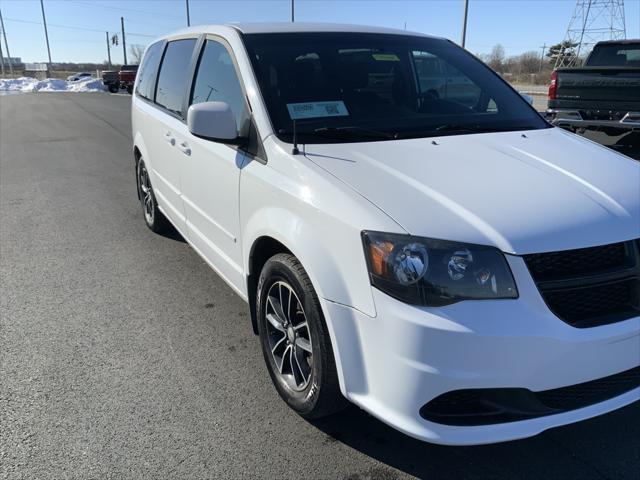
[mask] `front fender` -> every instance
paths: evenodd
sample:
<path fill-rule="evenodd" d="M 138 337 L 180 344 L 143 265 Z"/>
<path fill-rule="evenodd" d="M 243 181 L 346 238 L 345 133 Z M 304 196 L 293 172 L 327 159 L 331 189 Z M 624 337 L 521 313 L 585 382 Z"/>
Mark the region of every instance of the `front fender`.
<path fill-rule="evenodd" d="M 367 391 L 367 383 L 361 355 L 359 326 L 354 318 L 371 319 L 377 315 L 360 233 L 365 229 L 404 233 L 401 227 L 377 207 L 302 155 L 294 156 L 270 137 L 265 143 L 269 160 L 266 165 L 253 161 L 243 164 L 240 183 L 240 218 L 242 233 L 244 271 L 251 275 L 260 275 L 251 271 L 251 257 L 255 243 L 262 237 L 269 237 L 284 245 L 303 265 L 318 295 L 332 343 L 342 393 L 346 396 Z M 342 313 L 359 311 L 359 316 L 349 316 Z"/>
<path fill-rule="evenodd" d="M 341 303 L 349 304 L 358 303 L 363 310 L 367 310 L 369 315 L 375 315 L 368 280 L 364 278 L 368 293 L 364 295 L 353 292 L 342 276 L 334 250 L 337 239 L 327 242 L 327 238 L 319 233 L 309 221 L 304 219 L 287 209 L 272 206 L 262 208 L 252 213 L 246 224 L 243 234 L 243 251 L 248 253 L 244 256 L 244 266 L 246 273 L 259 275 L 259 272 L 250 272 L 250 264 L 254 245 L 261 237 L 270 237 L 284 245 L 301 262 L 310 278 L 319 297 Z M 360 296 L 359 302 L 354 296 Z"/>

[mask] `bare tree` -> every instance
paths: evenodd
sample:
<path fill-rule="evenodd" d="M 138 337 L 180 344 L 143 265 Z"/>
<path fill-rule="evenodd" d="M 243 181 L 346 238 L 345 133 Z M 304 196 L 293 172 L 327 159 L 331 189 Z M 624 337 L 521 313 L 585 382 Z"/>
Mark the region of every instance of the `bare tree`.
<path fill-rule="evenodd" d="M 501 44 L 496 44 L 493 48 L 490 54 L 486 58 L 486 62 L 488 66 L 494 70 L 499 72 L 503 71 L 504 64 L 506 59 L 505 50 Z"/>
<path fill-rule="evenodd" d="M 136 44 L 131 44 L 129 47 L 130 54 L 131 58 L 133 64 L 140 64 L 146 47 L 144 45 Z"/>
<path fill-rule="evenodd" d="M 535 51 L 528 51 L 516 57 L 516 61 L 518 65 L 518 72 L 523 74 L 527 74 L 538 73 L 540 68 L 540 55 Z"/>

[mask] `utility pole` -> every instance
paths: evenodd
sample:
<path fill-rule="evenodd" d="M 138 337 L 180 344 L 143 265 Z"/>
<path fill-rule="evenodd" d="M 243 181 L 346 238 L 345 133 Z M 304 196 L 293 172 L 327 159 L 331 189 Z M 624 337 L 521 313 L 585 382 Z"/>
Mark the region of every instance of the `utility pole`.
<path fill-rule="evenodd" d="M 462 48 L 465 48 L 466 39 L 467 23 L 468 14 L 469 0 L 464 0 L 464 13 L 463 18 L 462 35 L 462 39 L 461 44 Z"/>
<path fill-rule="evenodd" d="M 185 0 L 186 6 L 187 25 L 188 26 L 190 26 L 190 17 L 189 4 L 189 0 Z"/>
<path fill-rule="evenodd" d="M 2 30 L 2 32 L 7 53 L 9 68 L 11 75 L 13 75 L 13 70 L 11 57 L 7 41 L 6 32 L 4 25 L 2 15 L 0 10 L 0 27 Z"/>
<path fill-rule="evenodd" d="M 121 17 L 121 21 L 122 39 L 123 49 L 124 61 L 125 66 L 127 63 L 126 44 L 125 36 L 124 19 L 125 18 Z"/>
<path fill-rule="evenodd" d="M 42 13 L 44 27 L 46 43 L 47 47 L 48 57 L 48 70 L 52 69 L 51 68 L 52 61 L 51 60 L 50 47 L 46 22 L 45 12 L 44 9 L 43 0 L 40 0 Z"/>
<path fill-rule="evenodd" d="M 540 48 L 542 49 L 542 53 L 541 55 L 539 72 L 541 72 L 543 67 L 544 57 L 546 49 L 546 43 L 541 47 Z"/>
<path fill-rule="evenodd" d="M 106 38 L 108 57 L 108 67 L 111 68 L 112 66 L 111 57 L 110 52 L 109 33 L 110 32 L 106 31 Z"/>
<path fill-rule="evenodd" d="M 4 77 L 5 73 L 4 60 L 3 54 L 1 41 L 0 44 L 0 65 L 1 73 Z"/>
<path fill-rule="evenodd" d="M 295 22 L 295 5 L 294 7 L 295 0 L 291 0 L 291 21 L 292 23 Z"/>

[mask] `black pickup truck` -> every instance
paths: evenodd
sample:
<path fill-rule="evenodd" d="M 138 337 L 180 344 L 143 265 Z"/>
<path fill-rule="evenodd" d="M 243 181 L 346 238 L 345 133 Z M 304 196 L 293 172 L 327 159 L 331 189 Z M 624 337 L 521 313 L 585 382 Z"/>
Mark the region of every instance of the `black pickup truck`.
<path fill-rule="evenodd" d="M 635 157 L 640 156 L 640 40 L 622 40 L 597 43 L 581 68 L 559 68 L 552 73 L 548 102 L 547 118 L 554 124 L 577 133 L 585 134 L 599 142 Z"/>

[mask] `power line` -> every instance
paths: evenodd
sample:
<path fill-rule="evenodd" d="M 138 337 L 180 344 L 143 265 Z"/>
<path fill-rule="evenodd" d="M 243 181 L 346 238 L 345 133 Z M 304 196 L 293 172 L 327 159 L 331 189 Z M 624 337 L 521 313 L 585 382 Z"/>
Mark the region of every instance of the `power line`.
<path fill-rule="evenodd" d="M 95 29 L 84 27 L 72 26 L 68 25 L 54 24 L 47 22 L 47 26 L 50 27 L 62 28 L 69 29 L 85 31 L 97 32 L 101 33 L 106 30 Z M 43 25 L 43 22 L 28 20 L 12 18 L 5 18 L 5 20 L 13 22 L 25 23 L 30 24 Z M 132 36 L 155 38 L 161 35 L 156 34 L 143 34 L 139 33 L 127 32 L 127 35 Z"/>
<path fill-rule="evenodd" d="M 108 9 L 120 12 L 125 11 L 160 17 L 162 17 L 166 19 L 166 15 L 156 12 L 134 9 L 122 7 L 116 7 L 108 5 L 101 4 L 102 2 L 91 4 L 85 2 L 72 0 L 68 0 L 69 3 L 73 3 L 82 6 L 90 8 L 99 7 L 99 8 Z"/>

